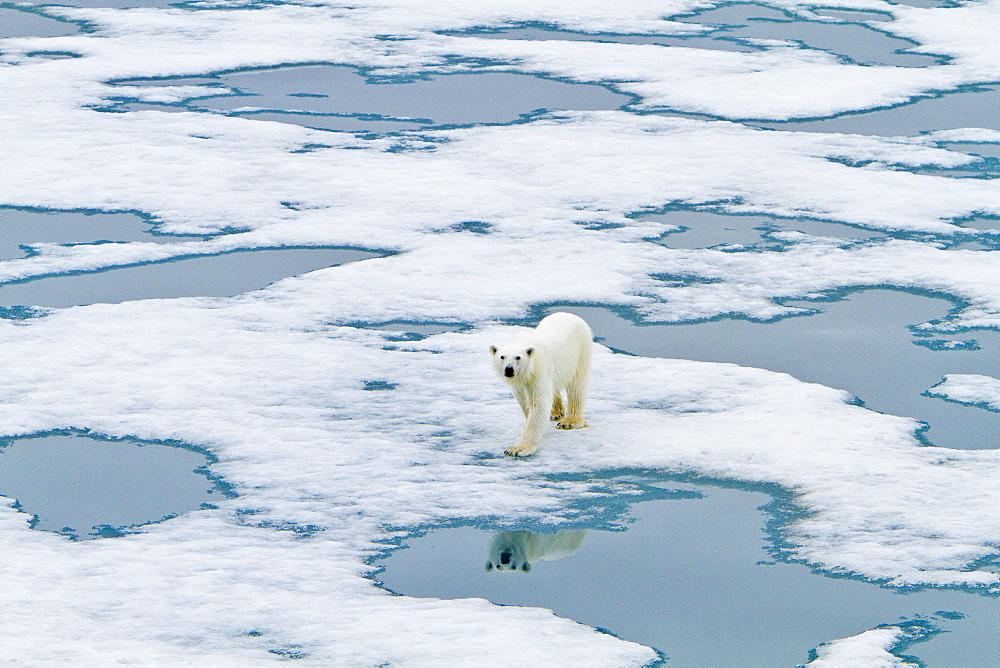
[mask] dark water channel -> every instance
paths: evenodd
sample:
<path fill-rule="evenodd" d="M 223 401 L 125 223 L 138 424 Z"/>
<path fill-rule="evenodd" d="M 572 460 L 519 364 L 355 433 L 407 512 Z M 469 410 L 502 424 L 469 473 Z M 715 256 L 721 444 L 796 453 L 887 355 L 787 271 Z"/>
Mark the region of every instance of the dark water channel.
<path fill-rule="evenodd" d="M 436 529 L 406 541 L 405 547 L 374 564 L 385 569 L 373 576 L 392 591 L 409 596 L 452 599 L 478 597 L 500 604 L 544 607 L 566 617 L 659 649 L 668 657 L 667 665 L 680 667 L 737 666 L 744 668 L 791 666 L 807 662 L 809 651 L 824 642 L 854 635 L 883 624 L 919 621 L 945 631 L 904 650 L 934 667 L 993 666 L 1000 664 L 996 627 L 1000 604 L 993 598 L 956 590 L 929 590 L 906 593 L 857 580 L 817 575 L 805 566 L 774 561 L 766 550 L 769 540 L 762 528 L 767 519 L 760 507 L 770 500 L 764 493 L 681 483 L 662 483 L 670 489 L 701 493 L 702 498 L 679 498 L 636 503 L 630 509 L 626 532 L 588 531 L 576 553 L 550 561 L 536 560 L 529 572 L 485 570 L 495 532 L 471 527 Z"/>
<path fill-rule="evenodd" d="M 222 501 L 223 489 L 205 475 L 209 459 L 199 452 L 181 447 L 127 440 L 108 440 L 77 435 L 49 435 L 0 441 L 0 495 L 17 499 L 23 512 L 36 516 L 35 529 L 66 533 L 82 539 L 115 534 L 101 527 L 120 528 L 158 521 Z"/>

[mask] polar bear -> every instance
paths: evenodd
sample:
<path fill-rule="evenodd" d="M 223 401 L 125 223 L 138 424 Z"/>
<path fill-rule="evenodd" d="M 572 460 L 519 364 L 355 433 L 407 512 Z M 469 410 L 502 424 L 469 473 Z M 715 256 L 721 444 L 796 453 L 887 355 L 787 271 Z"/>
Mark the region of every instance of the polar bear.
<path fill-rule="evenodd" d="M 495 534 L 490 543 L 488 560 L 486 566 L 487 571 L 515 571 L 530 572 L 533 563 L 540 561 L 552 561 L 567 557 L 575 553 L 580 547 L 586 535 L 585 530 L 566 530 L 551 534 L 538 534 L 526 531 L 502 531 Z"/>
<path fill-rule="evenodd" d="M 543 318 L 535 329 L 520 334 L 510 343 L 501 347 L 490 346 L 495 370 L 509 385 L 525 416 L 526 422 L 517 444 L 506 449 L 505 454 L 514 457 L 526 456 L 535 452 L 543 440 L 549 419 L 556 420 L 559 429 L 576 429 L 588 426 L 584 414 L 585 397 L 589 376 L 593 337 L 591 330 L 584 320 L 570 313 L 558 312 Z"/>

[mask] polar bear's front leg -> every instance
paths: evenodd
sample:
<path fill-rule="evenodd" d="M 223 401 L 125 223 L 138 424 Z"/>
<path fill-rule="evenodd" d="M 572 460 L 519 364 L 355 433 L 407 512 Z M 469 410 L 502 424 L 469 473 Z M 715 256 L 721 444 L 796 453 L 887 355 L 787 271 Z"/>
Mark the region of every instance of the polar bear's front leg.
<path fill-rule="evenodd" d="M 548 426 L 551 408 L 553 392 L 551 387 L 535 387 L 531 390 L 526 392 L 527 407 L 526 414 L 526 422 L 517 444 L 505 450 L 505 455 L 516 457 L 527 456 L 536 452 L 544 437 L 545 431 Z"/>
<path fill-rule="evenodd" d="M 512 385 L 511 389 L 520 407 L 525 418 L 527 418 L 530 410 L 531 400 L 530 394 L 528 390 L 522 386 L 518 385 Z"/>

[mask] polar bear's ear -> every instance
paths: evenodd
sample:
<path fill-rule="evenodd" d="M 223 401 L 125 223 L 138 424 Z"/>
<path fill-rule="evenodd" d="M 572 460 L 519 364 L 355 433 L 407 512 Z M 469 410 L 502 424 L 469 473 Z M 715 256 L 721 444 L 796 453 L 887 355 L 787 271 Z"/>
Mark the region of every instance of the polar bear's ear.
<path fill-rule="evenodd" d="M 535 349 L 532 347 L 530 347 L 526 349 L 525 353 L 527 356 L 531 356 L 533 353 Z"/>
<path fill-rule="evenodd" d="M 494 567 L 492 562 L 488 561 L 484 569 L 488 572 L 492 571 Z"/>
<path fill-rule="evenodd" d="M 489 348 L 490 352 L 494 355 L 496 354 L 498 350 L 497 346 L 493 345 L 492 344 Z"/>

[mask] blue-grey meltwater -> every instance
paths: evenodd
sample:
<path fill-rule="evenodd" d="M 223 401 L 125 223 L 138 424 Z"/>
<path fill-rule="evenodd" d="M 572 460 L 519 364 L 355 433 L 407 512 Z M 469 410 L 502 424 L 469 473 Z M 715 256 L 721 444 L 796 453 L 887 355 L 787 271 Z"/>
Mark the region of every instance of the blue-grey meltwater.
<path fill-rule="evenodd" d="M 124 100 L 108 111 L 147 109 L 224 112 L 249 118 L 297 124 L 326 130 L 386 132 L 436 126 L 513 122 L 525 115 L 541 110 L 568 109 L 580 110 L 615 109 L 632 102 L 632 98 L 599 85 L 565 82 L 523 74 L 505 72 L 439 75 L 409 80 L 386 80 L 375 83 L 368 80 L 355 68 L 327 65 L 310 65 L 234 72 L 196 78 L 125 81 L 120 83 L 150 85 L 200 85 L 205 88 L 204 97 L 192 99 L 181 105 L 158 105 Z"/>
<path fill-rule="evenodd" d="M 108 440 L 73 434 L 53 434 L 0 441 L 0 495 L 16 499 L 22 511 L 35 517 L 33 528 L 88 538 L 115 534 L 113 530 L 163 520 L 222 500 L 222 489 L 205 475 L 209 461 L 204 454 L 187 448 L 128 439 Z"/>
<path fill-rule="evenodd" d="M 465 527 L 433 530 L 405 542 L 405 547 L 374 563 L 384 569 L 373 576 L 389 590 L 409 596 L 444 598 L 485 598 L 497 604 L 546 607 L 559 615 L 656 648 L 665 654 L 669 667 L 739 666 L 749 668 L 805 664 L 809 650 L 834 638 L 846 637 L 888 623 L 916 627 L 917 635 L 928 639 L 904 650 L 935 666 L 979 666 L 995 652 L 997 601 L 963 591 L 933 589 L 903 593 L 854 579 L 817 576 L 803 565 L 775 562 L 767 550 L 766 513 L 759 507 L 771 500 L 766 493 L 679 482 L 651 482 L 674 492 L 673 498 L 637 503 L 629 509 L 625 531 L 588 531 L 580 541 L 577 527 L 556 543 L 579 549 L 560 549 L 516 571 L 486 567 L 497 539 L 519 539 L 526 532 Z"/>
<path fill-rule="evenodd" d="M 994 330 L 974 330 L 941 338 L 916 337 L 908 327 L 945 316 L 953 304 L 946 299 L 900 291 L 871 289 L 846 293 L 829 302 L 799 301 L 793 305 L 817 309 L 818 313 L 764 323 L 727 317 L 707 322 L 641 326 L 610 309 L 593 307 L 558 307 L 584 317 L 605 345 L 637 355 L 733 363 L 787 373 L 801 380 L 848 391 L 872 410 L 916 419 L 929 425 L 924 435 L 933 445 L 966 449 L 1000 448 L 1000 413 L 950 402 L 923 394 L 949 374 L 996 375 L 1000 333 Z M 958 345 L 951 349 L 938 349 L 944 341 Z"/>
<path fill-rule="evenodd" d="M 379 256 L 377 252 L 355 249 L 333 248 L 272 248 L 178 258 L 174 260 L 114 268 L 100 271 L 59 274 L 0 285 L 0 306 L 15 306 L 59 308 L 97 303 L 118 303 L 131 300 L 204 296 L 225 297 L 260 289 L 280 279 L 348 262 Z M 149 225 L 133 214 L 88 214 L 0 209 L 0 251 L 5 258 L 24 256 L 23 245 L 42 242 L 66 244 L 135 241 L 171 243 L 201 238 L 152 234 Z"/>
<path fill-rule="evenodd" d="M 188 448 L 129 440 L 110 440 L 74 434 L 59 434 L 10 439 L 0 447 L 0 495 L 16 499 L 22 511 L 35 517 L 33 528 L 61 532 L 80 538 L 115 535 L 116 529 L 158 521 L 220 501 L 220 487 L 206 476 L 209 460 L 201 453 Z M 98 303 L 115 303 L 138 299 L 234 295 L 258 289 L 285 277 L 381 254 L 369 251 L 333 248 L 281 248 L 201 256 L 86 273 L 63 274 L 0 285 L 0 305 L 57 308 Z M 133 214 L 37 211 L 21 209 L 0 209 L 0 259 L 23 257 L 32 243 L 108 243 L 138 241 L 169 244 L 201 238 L 154 234 L 147 222 Z M 2 313 L 17 318 L 23 311 L 9 309 Z"/>
<path fill-rule="evenodd" d="M 678 497 L 636 504 L 630 508 L 625 532 L 589 531 L 575 549 L 542 554 L 527 572 L 483 567 L 504 561 L 490 549 L 505 533 L 516 538 L 530 528 L 511 527 L 495 531 L 469 527 L 431 530 L 405 542 L 404 547 L 376 564 L 385 569 L 374 576 L 390 590 L 404 595 L 446 598 L 482 597 L 499 604 L 541 606 L 575 620 L 657 648 L 667 656 L 669 666 L 790 666 L 806 662 L 808 651 L 829 640 L 890 623 L 910 628 L 920 641 L 904 651 L 936 666 L 978 665 L 995 651 L 996 600 L 969 592 L 937 589 L 903 592 L 853 579 L 815 575 L 805 566 L 774 561 L 767 550 L 780 535 L 765 532 L 767 494 L 700 484 L 652 483 L 672 489 L 700 493 L 703 498 Z M 640 325 L 609 308 L 560 306 L 587 319 L 604 344 L 635 354 L 736 363 L 790 373 L 799 379 L 848 390 L 863 399 L 868 408 L 929 421 L 928 439 L 938 445 L 966 448 L 999 448 L 1000 414 L 921 395 L 947 373 L 994 373 L 1000 334 L 992 330 L 949 335 L 947 341 L 977 340 L 980 348 L 934 349 L 906 326 L 945 316 L 953 304 L 946 299 L 894 290 L 870 290 L 846 293 L 829 302 L 795 302 L 819 312 L 765 323 L 731 319 L 672 325 Z M 513 549 L 507 563 L 523 563 Z M 730 217 L 730 224 L 749 223 L 751 219 Z"/>

